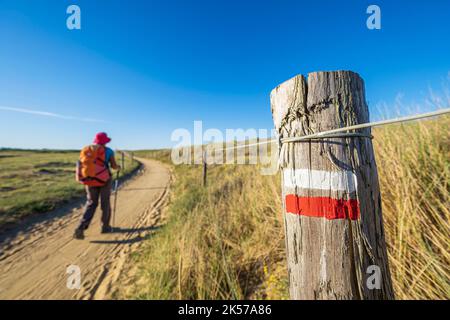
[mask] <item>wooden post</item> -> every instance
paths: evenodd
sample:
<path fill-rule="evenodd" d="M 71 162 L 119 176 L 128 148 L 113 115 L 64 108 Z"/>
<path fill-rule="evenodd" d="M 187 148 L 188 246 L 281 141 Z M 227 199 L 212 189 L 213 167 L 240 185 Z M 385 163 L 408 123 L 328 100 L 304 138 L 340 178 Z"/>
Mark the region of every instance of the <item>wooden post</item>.
<path fill-rule="evenodd" d="M 126 170 L 125 169 L 125 164 L 124 153 L 122 150 L 121 155 L 121 162 L 122 166 L 120 167 L 122 167 L 122 171 Z"/>
<path fill-rule="evenodd" d="M 207 153 L 206 149 L 203 153 L 203 186 L 205 187 L 207 183 Z"/>
<path fill-rule="evenodd" d="M 292 299 L 394 299 L 390 275 L 384 233 L 377 170 L 372 143 L 369 138 L 357 137 L 347 137 L 296 142 L 283 144 L 280 151 L 280 168 L 282 172 L 282 189 L 290 295 Z M 356 124 L 369 122 L 369 113 L 365 98 L 364 83 L 357 73 L 346 71 L 315 72 L 308 75 L 308 80 L 299 75 L 283 83 L 271 92 L 271 106 L 275 127 L 282 138 L 309 134 Z M 357 132 L 370 136 L 370 128 Z"/>

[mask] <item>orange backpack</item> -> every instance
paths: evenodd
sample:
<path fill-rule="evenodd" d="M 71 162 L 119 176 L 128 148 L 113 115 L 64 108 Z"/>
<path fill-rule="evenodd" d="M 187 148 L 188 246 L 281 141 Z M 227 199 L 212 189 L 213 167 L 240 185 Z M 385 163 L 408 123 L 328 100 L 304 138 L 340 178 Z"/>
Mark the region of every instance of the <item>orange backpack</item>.
<path fill-rule="evenodd" d="M 83 148 L 80 153 L 80 157 L 77 168 L 77 181 L 85 185 L 90 186 L 103 186 L 110 179 L 111 175 L 105 162 L 106 154 L 106 150 L 104 146 L 98 145 L 91 145 Z"/>

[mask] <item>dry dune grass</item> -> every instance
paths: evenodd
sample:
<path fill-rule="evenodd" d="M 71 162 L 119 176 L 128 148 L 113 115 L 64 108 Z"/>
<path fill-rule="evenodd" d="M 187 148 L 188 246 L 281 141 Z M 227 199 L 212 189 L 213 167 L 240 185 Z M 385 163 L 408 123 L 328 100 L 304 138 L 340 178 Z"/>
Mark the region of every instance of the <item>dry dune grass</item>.
<path fill-rule="evenodd" d="M 279 175 L 262 176 L 257 165 L 226 165 L 210 167 L 207 188 L 201 186 L 201 166 L 175 166 L 176 182 L 173 189 L 168 224 L 150 240 L 136 257 L 140 267 L 132 297 L 147 299 L 288 299 L 285 261 L 283 223 L 281 213 Z M 449 253 L 450 207 L 449 185 L 450 181 L 450 117 L 438 119 L 374 130 L 374 145 L 378 164 L 390 261 L 397 299 L 450 299 L 450 257 Z M 154 157 L 168 161 L 168 152 L 141 152 L 141 156 Z"/>
<path fill-rule="evenodd" d="M 378 160 L 379 175 L 383 200 L 384 219 L 389 249 L 389 256 L 396 294 L 398 299 L 446 299 L 450 298 L 450 152 L 450 118 L 437 120 L 376 130 L 375 150 Z"/>

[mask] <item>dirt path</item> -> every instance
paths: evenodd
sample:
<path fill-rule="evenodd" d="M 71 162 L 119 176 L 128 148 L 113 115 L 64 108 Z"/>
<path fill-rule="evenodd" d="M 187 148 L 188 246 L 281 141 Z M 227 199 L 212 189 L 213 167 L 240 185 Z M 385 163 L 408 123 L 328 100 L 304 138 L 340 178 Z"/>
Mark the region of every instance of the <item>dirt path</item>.
<path fill-rule="evenodd" d="M 144 236 L 154 231 L 160 223 L 160 212 L 167 198 L 170 181 L 170 172 L 167 167 L 158 162 L 149 160 L 140 160 L 143 164 L 142 172 L 131 180 L 123 184 L 118 192 L 115 233 L 109 234 L 100 234 L 100 215 L 99 208 L 86 235 L 85 240 L 73 240 L 72 235 L 82 213 L 82 206 L 81 202 L 54 212 L 44 221 L 35 222 L 31 225 L 21 225 L 17 228 L 0 234 L 0 299 L 97 299 L 110 298 L 121 272 L 127 269 L 127 255 L 137 247 Z M 81 289 L 70 289 L 66 286 L 70 277 L 67 268 L 72 265 L 79 267 L 81 272 Z"/>

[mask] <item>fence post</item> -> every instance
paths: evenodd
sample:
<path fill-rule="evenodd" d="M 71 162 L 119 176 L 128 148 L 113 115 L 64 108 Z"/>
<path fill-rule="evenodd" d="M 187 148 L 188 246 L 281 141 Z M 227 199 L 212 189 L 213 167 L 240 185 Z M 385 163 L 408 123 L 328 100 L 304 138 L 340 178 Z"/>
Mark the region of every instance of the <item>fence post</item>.
<path fill-rule="evenodd" d="M 124 153 L 125 152 L 121 151 L 121 162 L 122 166 L 121 166 L 122 168 L 123 173 L 125 169 L 125 164 Z"/>
<path fill-rule="evenodd" d="M 207 150 L 204 150 L 203 155 L 203 186 L 205 187 L 207 183 Z"/>
<path fill-rule="evenodd" d="M 347 138 L 331 138 L 282 144 L 279 161 L 282 172 L 282 190 L 290 295 L 292 299 L 394 299 L 390 275 L 384 233 L 377 170 L 371 139 L 360 137 Z M 299 75 L 283 83 L 271 92 L 271 106 L 275 127 L 282 138 L 309 134 L 369 121 L 369 113 L 365 98 L 364 83 L 358 74 L 349 71 L 315 72 L 308 75 L 308 80 Z M 358 132 L 370 135 L 371 129 L 367 128 Z"/>

